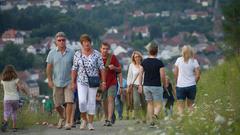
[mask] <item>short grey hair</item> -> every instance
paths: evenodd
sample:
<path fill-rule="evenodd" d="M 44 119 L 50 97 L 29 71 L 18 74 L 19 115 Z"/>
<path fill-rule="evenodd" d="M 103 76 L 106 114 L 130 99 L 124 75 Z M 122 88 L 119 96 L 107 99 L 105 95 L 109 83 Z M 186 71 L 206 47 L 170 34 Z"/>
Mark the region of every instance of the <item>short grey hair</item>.
<path fill-rule="evenodd" d="M 62 37 L 66 38 L 66 34 L 63 32 L 57 32 L 55 36 L 55 39 L 59 38 L 57 37 Z"/>

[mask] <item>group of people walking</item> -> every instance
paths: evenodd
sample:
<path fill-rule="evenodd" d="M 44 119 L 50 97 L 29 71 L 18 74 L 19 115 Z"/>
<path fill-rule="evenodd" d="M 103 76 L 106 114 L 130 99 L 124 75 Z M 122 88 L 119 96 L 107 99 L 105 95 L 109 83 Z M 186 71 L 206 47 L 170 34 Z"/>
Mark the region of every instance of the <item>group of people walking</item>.
<path fill-rule="evenodd" d="M 53 98 L 55 107 L 60 117 L 58 124 L 58 128 L 66 127 L 65 129 L 70 130 L 73 124 L 74 96 L 74 92 L 78 92 L 78 105 L 81 115 L 81 121 L 80 129 L 85 129 L 94 130 L 93 120 L 96 112 L 96 100 L 100 101 L 97 95 L 97 91 L 101 90 L 101 99 L 105 117 L 104 126 L 112 126 L 112 120 L 115 106 L 114 104 L 116 95 L 123 93 L 123 81 L 122 77 L 121 66 L 115 55 L 109 53 L 110 45 L 104 42 L 100 44 L 100 52 L 93 48 L 91 38 L 86 34 L 80 35 L 81 49 L 75 52 L 72 50 L 66 47 L 66 35 L 62 32 L 58 32 L 55 37 L 56 49 L 52 49 L 47 56 L 47 68 L 46 68 L 49 87 L 53 89 Z M 129 112 L 133 111 L 137 123 L 142 122 L 149 122 L 151 126 L 155 125 L 154 120 L 158 119 L 158 116 L 162 106 L 164 91 L 169 93 L 168 89 L 170 85 L 169 80 L 166 76 L 164 63 L 156 57 L 158 53 L 158 47 L 156 43 L 152 42 L 148 49 L 148 58 L 144 59 L 141 53 L 137 51 L 134 51 L 131 57 L 132 62 L 129 66 L 127 78 L 127 90 L 126 94 L 127 102 L 127 115 L 129 118 Z M 187 104 L 190 110 L 194 110 L 192 106 L 194 102 L 196 93 L 196 84 L 200 77 L 200 70 L 198 62 L 194 57 L 193 51 L 190 46 L 184 46 L 182 49 L 182 56 L 178 58 L 175 64 L 174 73 L 176 84 L 176 97 L 178 101 L 178 113 L 182 114 L 184 109 L 185 101 L 187 99 Z M 5 79 L 3 76 L 1 82 L 4 86 L 4 93 L 8 93 L 9 89 L 7 83 L 12 81 L 16 82 L 17 77 L 10 78 Z M 12 105 L 7 105 L 8 98 L 4 102 L 4 121 L 7 121 L 10 113 L 7 108 Z M 2 76 L 6 74 L 4 69 Z M 17 90 L 16 86 L 13 90 Z M 94 82 L 94 85 L 89 83 Z M 117 88 L 120 90 L 117 92 Z"/>

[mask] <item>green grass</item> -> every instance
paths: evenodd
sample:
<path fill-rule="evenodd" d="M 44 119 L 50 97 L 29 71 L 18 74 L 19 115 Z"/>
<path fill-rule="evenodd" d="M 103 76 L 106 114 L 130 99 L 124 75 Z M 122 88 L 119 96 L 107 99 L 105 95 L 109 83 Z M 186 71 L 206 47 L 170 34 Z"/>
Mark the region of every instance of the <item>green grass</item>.
<path fill-rule="evenodd" d="M 231 60 L 231 61 L 226 62 L 222 65 L 218 66 L 207 71 L 202 74 L 201 79 L 198 84 L 198 88 L 196 100 L 196 104 L 194 113 L 190 116 L 184 116 L 180 121 L 177 117 L 179 116 L 173 116 L 177 124 L 173 131 L 182 133 L 187 134 L 239 134 L 240 130 L 240 107 L 239 103 L 240 99 L 240 70 L 236 65 L 235 61 Z M 216 115 L 220 115 L 226 120 L 221 123 L 215 122 Z M 172 133 L 172 129 L 167 132 Z M 240 62 L 240 58 L 236 59 Z"/>
<path fill-rule="evenodd" d="M 20 128 L 26 128 L 30 127 L 34 125 L 38 122 L 41 123 L 45 121 L 53 124 L 57 123 L 57 116 L 55 112 L 54 115 L 50 117 L 46 114 L 48 113 L 43 113 L 39 111 L 38 113 L 34 113 L 29 111 L 28 108 L 28 103 L 26 102 L 21 110 L 18 110 L 17 119 L 17 127 Z M 0 120 L 2 123 L 3 119 L 3 100 L 1 100 L 0 105 L 0 116 L 1 114 Z M 3 91 L 1 86 L 0 89 L 0 98 L 3 99 Z M 10 117 L 9 120 L 9 127 L 12 127 L 12 121 Z"/>

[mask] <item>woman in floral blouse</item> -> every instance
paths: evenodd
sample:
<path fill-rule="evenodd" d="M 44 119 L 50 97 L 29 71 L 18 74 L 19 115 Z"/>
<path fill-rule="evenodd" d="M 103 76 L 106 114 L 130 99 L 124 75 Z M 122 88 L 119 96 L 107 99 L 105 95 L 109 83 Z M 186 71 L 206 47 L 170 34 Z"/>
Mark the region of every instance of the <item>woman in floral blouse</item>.
<path fill-rule="evenodd" d="M 100 73 L 102 81 L 102 87 L 105 88 L 106 86 L 104 65 L 103 62 L 101 55 L 98 51 L 93 49 L 91 44 L 91 40 L 89 36 L 87 34 L 83 34 L 80 38 L 81 46 L 82 44 L 82 48 L 81 50 L 76 52 L 74 56 L 72 71 L 72 88 L 74 91 L 77 85 L 77 87 L 79 98 L 79 108 L 81 112 L 82 124 L 81 122 L 80 129 L 85 129 L 88 123 L 88 129 L 90 130 L 94 130 L 93 124 L 93 120 L 95 113 L 97 87 L 93 88 L 89 87 L 88 80 L 88 76 L 98 76 L 100 71 Z M 87 116 L 88 113 L 88 118 Z"/>

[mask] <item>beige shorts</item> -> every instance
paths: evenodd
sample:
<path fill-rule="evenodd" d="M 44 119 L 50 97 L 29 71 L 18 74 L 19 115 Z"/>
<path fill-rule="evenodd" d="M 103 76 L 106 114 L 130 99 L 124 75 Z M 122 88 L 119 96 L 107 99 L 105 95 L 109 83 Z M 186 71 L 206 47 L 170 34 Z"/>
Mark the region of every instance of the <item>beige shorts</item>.
<path fill-rule="evenodd" d="M 61 106 L 62 105 L 66 103 L 73 103 L 74 101 L 74 94 L 72 90 L 71 91 L 71 86 L 70 84 L 64 87 L 54 87 L 53 90 L 53 98 L 55 107 Z"/>

